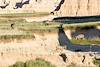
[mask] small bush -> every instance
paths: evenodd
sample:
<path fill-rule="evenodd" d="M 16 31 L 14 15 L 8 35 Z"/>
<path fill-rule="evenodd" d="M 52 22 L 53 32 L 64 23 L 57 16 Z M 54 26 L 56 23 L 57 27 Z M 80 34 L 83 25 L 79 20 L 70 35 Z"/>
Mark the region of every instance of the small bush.
<path fill-rule="evenodd" d="M 35 61 L 31 60 L 24 62 L 26 63 L 21 62 L 17 62 L 13 65 L 9 66 L 10 67 L 55 67 L 55 66 L 51 64 L 51 63 L 41 59 L 36 59 Z"/>
<path fill-rule="evenodd" d="M 93 60 L 93 62 L 96 66 L 97 64 L 97 67 L 100 67 L 100 60 L 95 60 L 97 59 Z"/>
<path fill-rule="evenodd" d="M 13 65 L 9 66 L 10 67 L 25 67 L 24 63 L 22 62 L 17 62 Z"/>

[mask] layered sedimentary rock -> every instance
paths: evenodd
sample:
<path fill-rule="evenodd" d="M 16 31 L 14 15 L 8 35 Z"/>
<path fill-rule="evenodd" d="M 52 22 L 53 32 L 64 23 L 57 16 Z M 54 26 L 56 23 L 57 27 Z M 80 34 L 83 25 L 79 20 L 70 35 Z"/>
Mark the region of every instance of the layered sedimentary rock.
<path fill-rule="evenodd" d="M 58 7 L 61 9 L 55 10 L 55 15 L 60 16 L 89 16 L 96 15 L 100 15 L 100 0 L 62 0 L 62 4 L 61 2 Z"/>
<path fill-rule="evenodd" d="M 41 12 L 49 12 L 49 13 L 53 11 L 54 13 L 54 15 L 61 16 L 87 16 L 96 15 L 100 15 L 100 0 L 0 0 L 0 13 L 26 13 Z"/>
<path fill-rule="evenodd" d="M 0 0 L 0 13 L 27 13 L 40 12 L 50 12 L 54 10 L 55 8 L 55 3 L 59 2 L 56 0 Z"/>

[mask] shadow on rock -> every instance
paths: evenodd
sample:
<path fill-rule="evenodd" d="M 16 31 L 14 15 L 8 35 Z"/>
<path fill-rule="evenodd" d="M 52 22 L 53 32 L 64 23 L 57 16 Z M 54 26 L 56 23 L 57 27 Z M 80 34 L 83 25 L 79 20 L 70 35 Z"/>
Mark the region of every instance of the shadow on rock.
<path fill-rule="evenodd" d="M 63 23 L 70 23 L 68 24 L 75 23 L 80 23 L 91 22 L 95 22 L 100 21 L 100 15 L 96 15 L 94 16 L 79 16 L 69 17 L 71 16 L 67 17 L 69 16 L 63 17 L 57 17 L 53 19 L 53 21 Z"/>

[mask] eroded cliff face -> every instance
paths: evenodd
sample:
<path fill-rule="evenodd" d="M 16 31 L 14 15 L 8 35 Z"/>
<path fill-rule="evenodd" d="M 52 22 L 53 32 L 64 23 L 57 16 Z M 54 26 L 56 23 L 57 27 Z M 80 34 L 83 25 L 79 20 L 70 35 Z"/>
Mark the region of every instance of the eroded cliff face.
<path fill-rule="evenodd" d="M 55 9 L 55 5 L 59 3 L 61 1 L 59 0 L 0 0 L 0 13 L 28 13 L 41 12 L 50 12 L 54 10 Z"/>
<path fill-rule="evenodd" d="M 100 15 L 100 0 L 94 0 L 96 1 L 92 0 L 63 0 L 64 2 L 61 6 L 60 4 L 60 9 L 54 12 L 56 14 L 54 15 L 61 16 L 87 16 L 96 15 Z"/>
<path fill-rule="evenodd" d="M 100 15 L 100 7 L 99 9 L 100 5 L 100 0 L 94 0 L 96 1 L 92 0 L 0 0 L 0 13 L 27 13 L 42 12 L 49 12 L 49 13 L 53 11 L 54 13 L 54 15 L 59 16 L 87 16 L 96 15 Z"/>

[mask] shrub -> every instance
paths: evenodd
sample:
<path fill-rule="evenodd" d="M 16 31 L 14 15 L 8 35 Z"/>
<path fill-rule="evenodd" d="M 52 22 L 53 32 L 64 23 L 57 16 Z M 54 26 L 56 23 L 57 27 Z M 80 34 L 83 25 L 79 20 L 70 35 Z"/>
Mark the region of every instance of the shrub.
<path fill-rule="evenodd" d="M 100 67 L 100 60 L 95 60 L 97 59 L 93 60 L 93 62 L 96 66 L 97 64 L 97 67 Z"/>
<path fill-rule="evenodd" d="M 25 67 L 24 63 L 22 62 L 17 62 L 13 65 L 9 66 L 10 67 Z"/>
<path fill-rule="evenodd" d="M 24 62 L 26 63 L 21 62 L 17 62 L 13 65 L 9 66 L 10 67 L 55 67 L 55 66 L 51 64 L 51 63 L 41 59 L 36 59 L 35 61 L 31 60 Z"/>
<path fill-rule="evenodd" d="M 36 59 L 38 60 L 32 61 L 33 60 L 28 61 L 25 63 L 25 67 L 55 67 L 49 62 L 45 61 L 41 59 Z"/>

